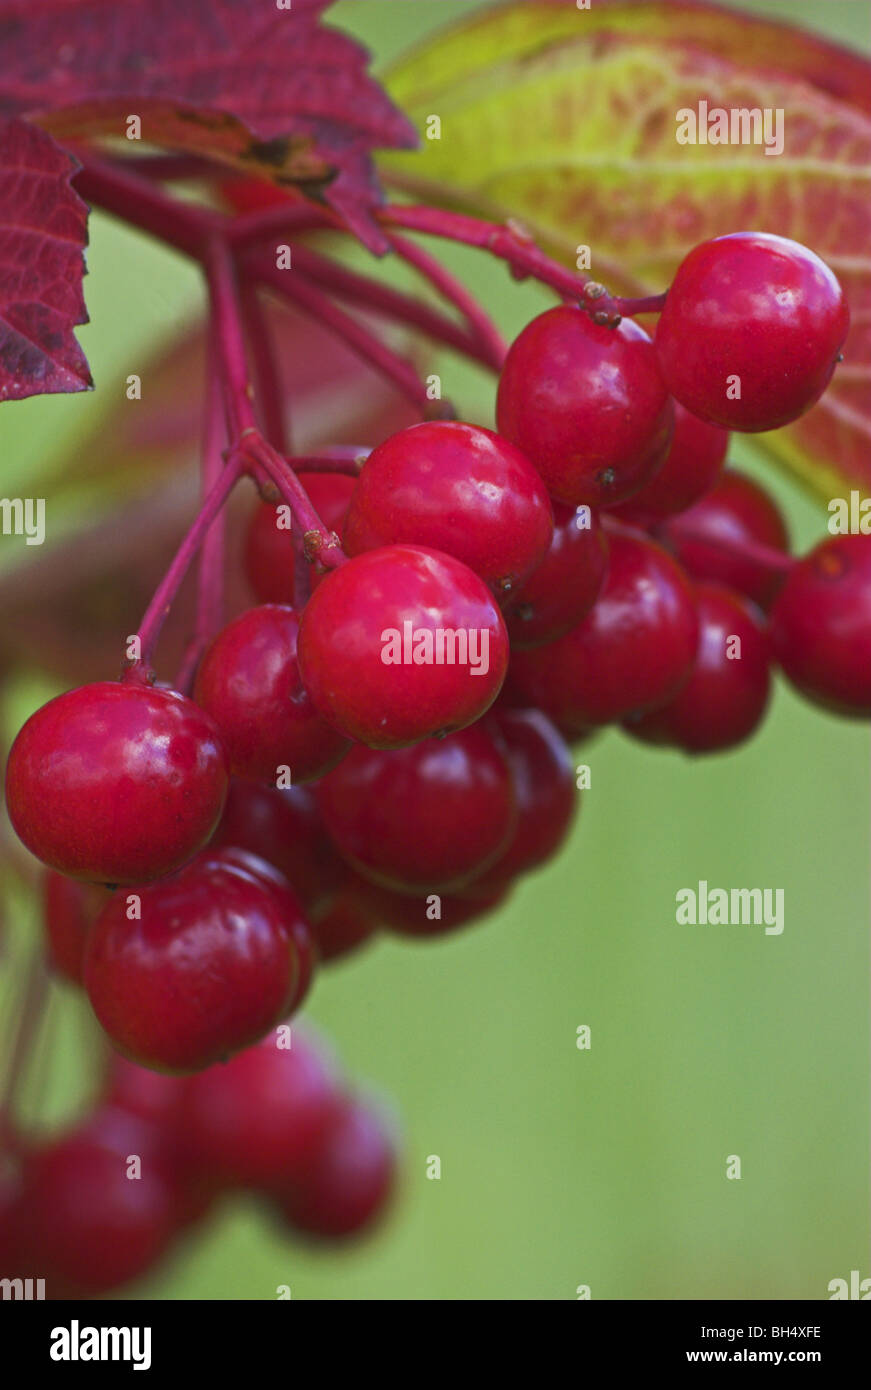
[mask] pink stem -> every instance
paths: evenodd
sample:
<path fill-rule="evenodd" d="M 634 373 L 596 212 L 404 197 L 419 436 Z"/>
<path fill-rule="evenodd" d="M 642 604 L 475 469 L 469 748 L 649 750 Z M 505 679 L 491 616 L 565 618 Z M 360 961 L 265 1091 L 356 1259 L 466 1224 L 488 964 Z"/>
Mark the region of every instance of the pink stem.
<path fill-rule="evenodd" d="M 330 291 L 333 296 L 362 306 L 380 315 L 418 330 L 430 338 L 481 362 L 484 366 L 493 366 L 493 355 L 474 335 L 452 319 L 423 301 L 370 277 L 351 270 L 306 246 L 294 245 L 294 268 L 310 280 Z M 263 263 L 263 253 L 249 252 L 243 262 L 257 279 L 257 267 Z"/>
<path fill-rule="evenodd" d="M 257 431 L 247 433 L 239 442 L 238 451 L 239 459 L 257 466 L 268 475 L 291 510 L 293 521 L 302 530 L 306 559 L 310 561 L 316 558 L 325 568 L 334 568 L 346 561 L 338 536 L 327 530 L 314 509 L 293 468 Z"/>
<path fill-rule="evenodd" d="M 211 526 L 243 472 L 237 459 L 232 459 L 225 467 L 204 500 L 201 508 L 149 604 L 138 631 L 141 655 L 138 661 L 132 662 L 125 674 L 125 679 L 149 677 L 153 654 L 161 629 L 188 568 Z"/>
<path fill-rule="evenodd" d="M 8 1069 L 3 1081 L 3 1092 L 0 1101 L 0 1152 L 5 1146 L 15 1152 L 19 1146 L 14 1117 L 16 1096 L 41 1023 L 48 995 L 49 978 L 42 952 L 38 948 L 32 952 L 28 965 Z"/>
<path fill-rule="evenodd" d="M 292 272 L 284 271 L 271 263 L 263 263 L 259 278 L 278 294 L 289 298 L 311 317 L 326 326 L 338 336 L 365 362 L 380 372 L 428 419 L 434 414 L 445 416 L 450 408 L 446 401 L 430 401 L 425 385 L 411 364 L 390 349 L 366 327 L 339 308 L 321 291 Z"/>
<path fill-rule="evenodd" d="M 407 238 L 392 234 L 389 238 L 390 243 L 399 256 L 417 270 L 447 302 L 453 304 L 467 322 L 474 339 L 478 343 L 488 365 L 497 371 L 501 370 L 507 351 L 507 343 L 489 316 L 474 297 L 459 280 L 448 272 L 436 258 Z"/>
<path fill-rule="evenodd" d="M 709 546 L 738 556 L 766 570 L 786 573 L 794 566 L 795 558 L 776 549 L 748 539 L 735 539 L 723 536 L 715 536 L 682 522 L 679 517 L 661 523 L 653 528 L 653 533 L 657 538 L 678 543 L 693 543 L 702 546 Z"/>
<path fill-rule="evenodd" d="M 266 436 L 279 452 L 286 454 L 290 452 L 283 388 L 278 368 L 273 335 L 255 286 L 247 281 L 242 288 L 242 306 L 246 323 L 263 426 Z"/>
<path fill-rule="evenodd" d="M 185 652 L 176 682 L 176 688 L 184 693 L 188 692 L 199 661 L 209 642 L 221 624 L 224 592 L 223 585 L 225 542 L 224 514 L 222 509 L 205 535 L 200 549 L 195 629 L 194 635 Z M 201 463 L 201 490 L 203 499 L 207 498 L 220 479 L 223 466 L 223 446 L 226 441 L 220 387 L 210 351 L 208 357 L 206 392 Z"/>
<path fill-rule="evenodd" d="M 321 455 L 313 455 L 293 456 L 286 461 L 297 472 L 331 473 L 357 477 L 361 471 L 367 457 L 371 450 L 364 446 L 338 446 L 334 450 L 330 450 Z"/>
<path fill-rule="evenodd" d="M 209 289 L 213 332 L 217 347 L 217 358 L 223 389 L 229 437 L 236 442 L 246 430 L 255 430 L 256 424 L 252 398 L 253 390 L 250 382 L 241 323 L 241 313 L 235 267 L 226 242 L 217 236 L 210 240 L 205 257 L 205 267 Z"/>
<path fill-rule="evenodd" d="M 82 165 L 73 178 L 76 189 L 83 198 L 194 258 L 202 261 L 207 240 L 222 228 L 226 220 L 222 215 L 181 201 L 167 195 L 149 180 L 94 155 L 85 148 L 71 147 L 71 151 Z"/>

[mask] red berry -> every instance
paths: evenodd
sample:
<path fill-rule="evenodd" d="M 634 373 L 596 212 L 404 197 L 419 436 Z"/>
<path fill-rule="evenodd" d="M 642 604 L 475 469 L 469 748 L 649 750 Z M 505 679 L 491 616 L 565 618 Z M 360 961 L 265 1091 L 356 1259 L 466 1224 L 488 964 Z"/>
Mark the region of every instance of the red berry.
<path fill-rule="evenodd" d="M 43 877 L 43 909 L 49 967 L 74 984 L 81 984 L 84 953 L 89 930 L 108 899 L 108 891 L 99 885 L 84 883 L 50 871 Z"/>
<path fill-rule="evenodd" d="M 607 538 L 596 517 L 588 508 L 572 508 L 555 502 L 553 539 L 549 550 L 540 566 L 515 595 L 506 610 L 505 617 L 512 648 L 521 649 L 556 640 L 581 621 L 598 597 L 607 570 Z"/>
<path fill-rule="evenodd" d="M 504 709 L 495 711 L 491 718 L 510 765 L 518 809 L 518 820 L 511 841 L 484 878 L 495 886 L 540 866 L 552 858 L 566 839 L 578 810 L 580 797 L 576 787 L 574 764 L 570 748 L 550 719 L 539 709 Z"/>
<path fill-rule="evenodd" d="M 86 951 L 84 981 L 96 1015 L 117 1048 L 135 1061 L 165 1072 L 198 1070 L 253 1043 L 289 1011 L 298 987 L 300 970 L 286 895 L 276 893 L 260 873 L 255 874 L 229 851 L 208 851 L 172 878 L 137 888 L 135 894 L 116 893 L 93 926 Z"/>
<path fill-rule="evenodd" d="M 301 682 L 297 661 L 298 616 L 291 608 L 266 604 L 239 616 L 219 633 L 203 656 L 196 678 L 194 698 L 216 723 L 236 776 L 275 785 L 280 768 L 289 768 L 292 780 L 299 784 L 318 777 L 338 763 L 350 744 L 319 716 Z"/>
<path fill-rule="evenodd" d="M 100 1111 L 84 1125 L 29 1152 L 23 1166 L 20 1215 L 30 1262 L 45 1282 L 49 1298 L 90 1298 L 114 1290 L 145 1274 L 166 1250 L 178 1227 L 179 1195 L 159 1137 L 154 1127 L 137 1117 L 117 1111 Z M 139 1176 L 129 1176 L 135 1172 L 134 1158 L 139 1158 Z"/>
<path fill-rule="evenodd" d="M 764 609 L 768 608 L 783 584 L 785 573 L 748 556 L 744 547 L 748 543 L 788 554 L 789 540 L 785 521 L 776 503 L 757 482 L 728 467 L 714 489 L 675 520 L 668 522 L 663 533 L 667 545 L 692 577 L 738 591 Z"/>
<path fill-rule="evenodd" d="M 284 504 L 259 503 L 250 520 L 245 542 L 245 569 L 254 593 L 260 602 L 293 605 L 295 597 L 294 580 L 294 549 L 290 527 L 289 510 Z M 342 534 L 348 508 L 355 486 L 355 478 L 340 473 L 314 473 L 302 471 L 298 476 L 318 516 L 328 530 Z M 312 586 L 316 586 L 324 575 L 312 565 L 311 578 Z"/>
<path fill-rule="evenodd" d="M 585 619 L 558 642 L 513 655 L 512 682 L 529 704 L 541 708 L 564 731 L 584 733 L 588 726 L 611 722 L 668 703 L 688 678 L 696 652 L 698 626 L 693 594 L 684 573 L 664 550 L 652 543 L 617 533 L 611 536 L 609 570 L 601 596 Z"/>
<path fill-rule="evenodd" d="M 490 734 L 478 725 L 443 739 L 426 741 L 408 749 L 385 751 L 360 746 L 353 749 L 343 763 L 318 784 L 317 794 L 324 820 L 339 849 L 364 876 L 387 887 L 412 892 L 457 889 L 490 866 L 505 847 L 516 823 L 516 803 L 509 764 Z"/>
<path fill-rule="evenodd" d="M 285 1218 L 294 1229 L 315 1237 L 333 1239 L 350 1236 L 369 1226 L 382 1214 L 394 1186 L 396 1159 L 393 1141 L 382 1119 L 360 1101 L 353 1098 L 347 1101 L 327 1132 L 306 1177 L 279 1197 L 279 1206 Z"/>
<path fill-rule="evenodd" d="M 211 842 L 213 847 L 228 846 L 246 850 L 273 865 L 287 880 L 307 910 L 311 911 L 335 890 L 336 882 L 349 872 L 327 834 L 311 788 L 307 786 L 280 789 L 232 779 L 223 817 Z"/>
<path fill-rule="evenodd" d="M 211 1067 L 187 1081 L 185 1100 L 185 1134 L 191 1160 L 206 1166 L 225 1182 L 243 1186 L 269 1186 L 294 1180 L 307 1170 L 341 1103 L 336 1072 L 325 1056 L 295 1028 L 270 1032 L 257 1046 L 246 1049 L 224 1065 Z"/>
<path fill-rule="evenodd" d="M 676 402 L 674 436 L 667 456 L 662 466 L 650 481 L 625 504 L 618 505 L 615 511 L 620 519 L 645 521 L 682 512 L 715 486 L 721 474 L 729 443 L 729 433 L 693 415 L 680 404 Z"/>
<path fill-rule="evenodd" d="M 464 728 L 482 715 L 498 694 L 507 668 L 508 642 L 504 622 L 491 594 L 478 576 L 451 556 L 417 547 L 395 545 L 361 555 L 335 569 L 314 594 L 303 612 L 299 640 L 299 660 L 304 684 L 321 715 L 347 736 L 377 748 L 397 748 L 434 734 Z"/>
<path fill-rule="evenodd" d="M 794 565 L 771 613 L 771 629 L 775 654 L 787 677 L 807 698 L 824 707 L 844 715 L 864 717 L 871 715 L 871 536 L 859 535 L 830 536 Z"/>
<path fill-rule="evenodd" d="M 551 542 L 553 527 L 550 501 L 540 476 L 519 450 L 489 430 L 461 422 L 431 422 L 414 425 L 390 437 L 369 455 L 357 483 L 343 535 L 346 552 L 354 555 L 396 542 L 416 544 L 445 552 L 469 566 L 499 597 L 523 583 L 542 561 Z"/>
<path fill-rule="evenodd" d="M 376 911 L 380 921 L 392 933 L 402 937 L 427 940 L 440 938 L 489 915 L 503 905 L 509 896 L 510 888 L 503 880 L 499 885 L 487 890 L 479 888 L 479 879 L 462 893 L 438 894 L 436 903 L 432 895 L 398 893 L 369 884 L 366 893 L 366 900 L 372 910 Z"/>
<path fill-rule="evenodd" d="M 509 350 L 500 379 L 497 402 L 498 430 L 518 446 L 542 475 L 551 495 L 566 504 L 610 505 L 631 496 L 651 478 L 666 456 L 673 427 L 673 409 L 651 339 L 637 323 L 625 318 L 616 329 L 597 325 L 582 309 L 565 305 L 545 311 L 526 326 Z"/>
<path fill-rule="evenodd" d="M 190 859 L 209 838 L 221 814 L 228 784 L 227 758 L 212 720 L 199 707 L 175 692 L 131 683 L 102 682 L 82 687 L 51 700 L 28 719 L 12 746 L 6 770 L 6 797 L 11 823 L 24 844 L 50 867 L 76 878 L 112 884 L 138 882 L 166 875 Z"/>
<path fill-rule="evenodd" d="M 276 867 L 254 854 L 238 847 L 228 846 L 220 851 L 222 863 L 236 866 L 255 877 L 279 899 L 296 960 L 297 970 L 297 982 L 287 1008 L 288 1014 L 300 1008 L 310 989 L 319 955 L 312 929 L 303 912 L 300 902 L 287 880 Z"/>
<path fill-rule="evenodd" d="M 759 613 L 745 598 L 719 586 L 699 585 L 696 590 L 699 619 L 699 639 L 696 659 L 690 679 L 671 703 L 635 721 L 627 721 L 627 731 L 644 741 L 672 745 L 691 753 L 707 753 L 734 747 L 745 741 L 761 722 L 768 703 L 770 688 L 770 644 Z"/>
<path fill-rule="evenodd" d="M 681 263 L 667 296 L 656 332 L 656 348 L 669 391 L 691 412 L 727 429 L 755 432 L 779 428 L 798 418 L 819 399 L 831 378 L 849 327 L 849 311 L 838 281 L 822 260 L 806 247 L 786 238 L 753 231 L 718 237 L 695 247 Z"/>
<path fill-rule="evenodd" d="M 361 892 L 362 880 L 345 866 L 347 877 L 313 914 L 312 929 L 317 942 L 319 958 L 322 962 L 335 961 L 355 952 L 371 940 L 378 928 L 379 922 L 366 897 Z"/>

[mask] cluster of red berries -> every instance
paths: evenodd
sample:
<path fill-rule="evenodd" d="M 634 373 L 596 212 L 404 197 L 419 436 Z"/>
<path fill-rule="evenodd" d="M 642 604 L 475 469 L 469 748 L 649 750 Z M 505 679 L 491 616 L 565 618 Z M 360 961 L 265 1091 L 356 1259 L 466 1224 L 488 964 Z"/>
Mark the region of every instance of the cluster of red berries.
<path fill-rule="evenodd" d="M 6 1274 L 39 1272 L 49 1299 L 101 1296 L 145 1275 L 227 1195 L 242 1190 L 258 1194 L 278 1226 L 308 1240 L 334 1241 L 359 1234 L 383 1213 L 395 1180 L 395 1145 L 389 1122 L 360 1096 L 346 1091 L 332 1060 L 314 1040 L 281 1027 L 225 1064 L 185 1078 L 156 1073 L 119 1058 L 112 1060 L 94 1107 L 75 1126 L 46 1140 L 29 1140 L 19 1153 L 16 1168 L 0 1176 L 0 1265 Z"/>
<path fill-rule="evenodd" d="M 516 879 L 551 858 L 568 833 L 578 802 L 570 742 L 615 722 L 635 737 L 697 753 L 736 746 L 757 727 L 767 705 L 772 661 L 813 701 L 850 715 L 871 715 L 871 537 L 831 537 L 803 560 L 791 561 L 780 513 L 759 486 L 724 466 L 730 430 L 771 430 L 799 417 L 825 390 L 849 328 L 840 285 L 812 251 L 780 238 L 748 232 L 698 246 L 678 269 L 652 340 L 640 326 L 566 303 L 535 318 L 510 347 L 498 387 L 497 432 L 445 419 L 412 426 L 377 445 L 354 478 L 337 471 L 298 475 L 324 524 L 341 538 L 346 558 L 327 574 L 315 567 L 310 597 L 295 593 L 294 544 L 271 503 L 259 504 L 247 537 L 248 576 L 260 603 L 219 631 L 199 664 L 191 698 L 160 686 L 137 664 L 117 683 L 92 684 L 59 697 L 34 714 L 17 737 L 7 765 L 7 802 L 15 831 L 50 868 L 47 921 L 52 959 L 86 988 L 96 1014 L 118 1051 L 150 1069 L 203 1073 L 186 1095 L 208 1094 L 271 1052 L 243 1051 L 299 1008 L 317 963 L 347 954 L 380 927 L 408 936 L 436 936 L 481 916 L 502 901 Z M 329 1178 L 320 1197 L 285 1200 L 293 1220 L 329 1222 Z M 227 1136 L 203 1145 L 217 1172 Z M 271 1170 L 243 1180 L 271 1184 Z"/>

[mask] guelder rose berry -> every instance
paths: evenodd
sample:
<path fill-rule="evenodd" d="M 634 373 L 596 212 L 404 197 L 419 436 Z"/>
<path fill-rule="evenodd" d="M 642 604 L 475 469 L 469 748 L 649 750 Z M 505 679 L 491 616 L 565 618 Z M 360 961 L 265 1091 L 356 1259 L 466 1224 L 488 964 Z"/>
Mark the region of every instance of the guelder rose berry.
<path fill-rule="evenodd" d="M 357 481 L 344 530 L 344 549 L 353 555 L 392 543 L 413 543 L 442 551 L 464 562 L 500 596 L 509 593 L 525 581 L 545 557 L 553 534 L 551 505 L 541 477 L 518 449 L 488 429 L 460 422 L 419 423 L 391 436 L 370 453 Z"/>
<path fill-rule="evenodd" d="M 270 603 L 253 609 L 237 617 L 217 635 L 203 656 L 196 678 L 194 700 L 214 718 L 235 775 L 275 786 L 281 770 L 286 768 L 293 783 L 302 783 L 320 776 L 338 763 L 349 747 L 348 742 L 321 718 L 301 682 L 297 662 L 298 616 L 292 608 Z"/>
<path fill-rule="evenodd" d="M 619 533 L 611 535 L 608 574 L 603 591 L 585 619 L 557 642 L 513 654 L 511 675 L 514 688 L 532 705 L 543 709 L 565 734 L 585 733 L 589 726 L 611 722 L 668 703 L 689 677 L 696 651 L 698 624 L 694 597 L 688 580 L 673 559 L 654 543 Z"/>
<path fill-rule="evenodd" d="M 808 699 L 842 715 L 865 717 L 871 716 L 871 535 L 841 535 L 827 538 L 793 567 L 772 611 L 771 628 L 775 654 L 787 677 Z"/>
<path fill-rule="evenodd" d="M 702 584 L 695 589 L 699 618 L 699 640 L 695 662 L 689 679 L 677 696 L 665 706 L 625 725 L 627 731 L 643 741 L 677 747 L 688 753 L 708 753 L 738 746 L 761 724 L 770 694 L 770 642 L 760 612 L 743 597 L 719 586 Z"/>
<path fill-rule="evenodd" d="M 336 568 L 315 592 L 303 612 L 297 651 L 304 685 L 321 716 L 348 737 L 377 748 L 398 748 L 437 733 L 461 729 L 478 719 L 496 698 L 507 668 L 508 640 L 502 616 L 484 582 L 463 563 L 444 553 L 408 545 L 391 545 L 359 556 Z"/>
<path fill-rule="evenodd" d="M 551 496 L 567 504 L 611 505 L 631 496 L 652 477 L 667 455 L 673 428 L 673 408 L 650 337 L 634 321 L 625 318 L 616 329 L 598 325 L 581 309 L 566 305 L 548 310 L 526 326 L 510 348 L 500 378 L 497 401 L 498 430 L 519 447 L 540 472 Z"/>
<path fill-rule="evenodd" d="M 161 1071 L 196 1071 L 253 1043 L 290 1011 L 299 988 L 300 962 L 294 941 L 289 890 L 278 894 L 267 880 L 268 865 L 256 872 L 230 851 L 208 851 L 170 879 L 115 894 L 90 931 L 85 957 L 84 982 L 95 1013 L 117 1048 L 133 1060 Z"/>
<path fill-rule="evenodd" d="M 591 608 L 601 590 L 607 567 L 607 537 L 595 514 L 586 507 L 572 508 L 555 502 L 553 539 L 546 555 L 531 577 L 505 604 L 505 617 L 512 648 L 534 647 L 557 639 L 577 624 Z"/>
<path fill-rule="evenodd" d="M 52 700 L 34 713 L 18 734 L 10 753 L 6 773 L 6 804 L 14 829 L 27 847 L 48 866 L 74 878 L 113 884 L 139 882 L 164 876 L 188 861 L 207 842 L 221 814 L 228 787 L 228 759 L 213 721 L 203 710 L 174 691 L 125 682 L 101 682 L 77 688 Z"/>
<path fill-rule="evenodd" d="M 809 249 L 789 239 L 765 233 L 743 232 L 719 237 L 696 246 L 681 263 L 667 296 L 656 330 L 656 349 L 669 390 L 691 413 L 727 429 L 754 432 L 776 429 L 798 418 L 819 399 L 831 379 L 849 327 L 849 310 L 839 283 L 827 265 Z"/>
<path fill-rule="evenodd" d="M 363 875 L 384 886 L 410 892 L 458 889 L 491 865 L 508 843 L 516 822 L 516 799 L 509 761 L 489 732 L 480 724 L 443 739 L 432 739 L 401 750 L 378 750 L 360 746 L 315 787 L 325 824 L 342 852 Z"/>

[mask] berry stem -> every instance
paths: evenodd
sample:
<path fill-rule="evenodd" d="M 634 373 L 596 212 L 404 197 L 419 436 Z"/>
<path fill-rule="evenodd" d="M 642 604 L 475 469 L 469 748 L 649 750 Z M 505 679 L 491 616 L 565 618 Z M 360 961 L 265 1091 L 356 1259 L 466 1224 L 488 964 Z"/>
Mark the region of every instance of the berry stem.
<path fill-rule="evenodd" d="M 434 403 L 428 398 L 426 386 L 410 363 L 387 346 L 365 326 L 335 305 L 324 292 L 293 273 L 279 269 L 276 264 L 262 263 L 259 279 L 280 295 L 291 300 L 308 316 L 323 324 L 344 341 L 361 359 L 384 375 L 412 404 L 425 417 L 429 416 Z"/>
<path fill-rule="evenodd" d="M 448 272 L 435 257 L 409 239 L 392 233 L 388 240 L 398 255 L 422 275 L 439 294 L 456 308 L 465 320 L 488 365 L 498 372 L 502 366 L 509 347 L 492 320 L 475 298 L 458 279 Z"/>
<path fill-rule="evenodd" d="M 226 240 L 216 235 L 210 240 L 204 262 L 210 297 L 213 336 L 217 345 L 217 360 L 224 391 L 224 401 L 230 438 L 237 441 L 245 431 L 256 428 L 252 388 L 246 359 L 238 288 L 235 268 Z"/>
<path fill-rule="evenodd" d="M 295 472 L 336 473 L 354 477 L 358 476 L 370 451 L 367 446 L 335 446 L 327 449 L 323 454 L 295 456 L 287 460 Z"/>
<path fill-rule="evenodd" d="M 683 523 L 679 517 L 660 524 L 652 528 L 655 538 L 665 541 L 688 542 L 723 550 L 743 558 L 749 562 L 769 571 L 787 573 L 795 563 L 794 557 L 771 547 L 750 540 L 716 536 L 693 527 L 692 523 Z"/>
<path fill-rule="evenodd" d="M 138 660 L 132 662 L 125 673 L 125 678 L 144 675 L 149 679 L 153 653 L 163 625 L 186 572 L 212 524 L 242 474 L 239 459 L 237 455 L 227 463 L 203 502 L 202 506 L 156 591 L 143 617 L 138 633 L 141 654 Z"/>
<path fill-rule="evenodd" d="M 206 533 L 200 548 L 195 633 L 185 652 L 175 685 L 178 690 L 187 693 L 203 651 L 221 624 L 224 592 L 223 584 L 225 547 L 224 514 L 220 509 L 213 524 Z M 201 462 L 201 489 L 203 499 L 207 498 L 221 477 L 223 458 L 222 450 L 226 439 L 223 417 L 223 405 L 218 376 L 214 370 L 213 353 L 210 349 L 207 360 L 206 403 L 204 417 Z"/>
<path fill-rule="evenodd" d="M 242 306 L 251 354 L 263 428 L 267 438 L 283 454 L 288 454 L 291 448 L 287 423 L 284 395 L 272 333 L 256 288 L 251 282 L 246 281 L 242 287 Z"/>
<path fill-rule="evenodd" d="M 67 145 L 81 165 L 72 178 L 77 191 L 84 199 L 197 260 L 203 261 L 207 239 L 221 230 L 226 220 L 221 214 L 183 202 L 166 194 L 150 180 L 93 154 L 86 148 Z"/>
<path fill-rule="evenodd" d="M 307 246 L 295 245 L 293 249 L 294 270 L 338 298 L 368 309 L 388 319 L 418 330 L 434 341 L 449 347 L 486 366 L 494 366 L 492 351 L 484 346 L 474 334 L 426 302 L 371 277 L 349 269 Z M 242 263 L 254 279 L 259 278 L 258 269 L 264 262 L 264 253 L 251 251 L 245 254 Z"/>
<path fill-rule="evenodd" d="M 35 1042 L 47 1002 L 49 977 L 42 952 L 38 948 L 30 955 L 7 1072 L 3 1080 L 3 1090 L 0 1099 L 0 1153 L 5 1149 L 15 1153 L 19 1146 L 14 1117 L 16 1098 L 23 1074 Z"/>
<path fill-rule="evenodd" d="M 258 431 L 248 431 L 240 440 L 234 455 L 243 464 L 254 465 L 269 477 L 290 509 L 293 522 L 301 530 L 306 561 L 318 560 L 325 568 L 335 568 L 346 561 L 338 536 L 324 526 L 311 503 L 291 464 L 268 443 Z"/>

